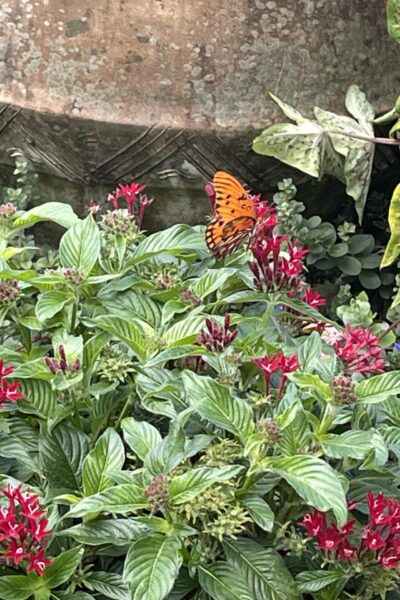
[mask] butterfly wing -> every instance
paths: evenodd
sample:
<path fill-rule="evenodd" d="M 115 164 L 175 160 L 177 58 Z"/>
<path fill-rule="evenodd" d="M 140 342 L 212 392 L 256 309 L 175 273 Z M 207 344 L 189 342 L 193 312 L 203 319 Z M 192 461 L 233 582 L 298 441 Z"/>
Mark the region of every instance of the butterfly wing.
<path fill-rule="evenodd" d="M 254 227 L 256 220 L 255 208 L 253 203 L 249 194 L 236 178 L 223 171 L 218 171 L 213 178 L 213 185 L 215 193 L 215 215 L 211 222 L 208 224 L 206 232 L 206 242 L 209 249 L 216 258 L 221 258 L 227 256 L 237 248 L 246 238 Z"/>
<path fill-rule="evenodd" d="M 256 217 L 255 207 L 249 194 L 236 178 L 229 174 L 223 171 L 218 171 L 214 176 L 213 181 L 213 185 L 215 193 L 215 211 L 216 215 L 221 217 L 226 221 L 245 216 L 253 218 L 255 223 Z"/>
<path fill-rule="evenodd" d="M 206 242 L 209 249 L 216 258 L 224 258 L 233 252 L 248 236 L 254 226 L 254 220 L 249 217 L 238 217 L 226 223 L 217 216 L 208 225 L 206 231 Z"/>

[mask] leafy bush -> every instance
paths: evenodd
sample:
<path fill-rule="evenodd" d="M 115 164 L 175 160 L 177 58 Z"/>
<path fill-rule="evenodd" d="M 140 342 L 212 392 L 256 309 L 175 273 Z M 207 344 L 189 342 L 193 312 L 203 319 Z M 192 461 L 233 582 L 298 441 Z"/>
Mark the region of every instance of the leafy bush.
<path fill-rule="evenodd" d="M 376 335 L 363 323 L 357 323 L 357 306 L 351 308 L 345 329 L 317 312 L 325 301 L 304 282 L 305 251 L 293 236 L 280 237 L 270 221 L 258 220 L 249 249 L 236 252 L 221 264 L 211 259 L 204 241 L 204 228 L 179 225 L 146 237 L 139 228 L 143 212 L 150 203 L 140 185 L 122 186 L 109 197 L 108 209 L 92 203 L 87 217 L 80 220 L 66 204 L 49 203 L 30 210 L 8 209 L 1 217 L 0 309 L 1 313 L 0 428 L 0 598 L 7 600 L 90 600 L 97 597 L 121 600 L 232 600 L 326 598 L 372 598 L 374 593 L 396 588 L 398 580 L 398 457 L 400 453 L 400 372 L 382 347 L 387 325 Z M 43 219 L 66 227 L 56 255 L 30 260 L 28 268 L 21 267 L 24 247 L 13 245 L 15 236 Z"/>

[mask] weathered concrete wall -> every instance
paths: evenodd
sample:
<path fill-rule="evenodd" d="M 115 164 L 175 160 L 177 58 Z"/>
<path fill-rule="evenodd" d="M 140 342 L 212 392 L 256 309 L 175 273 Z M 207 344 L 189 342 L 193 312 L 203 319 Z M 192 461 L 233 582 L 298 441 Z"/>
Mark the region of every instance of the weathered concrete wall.
<path fill-rule="evenodd" d="M 331 108 L 341 108 L 344 90 L 354 81 L 366 90 L 379 109 L 389 105 L 398 92 L 400 80 L 397 64 L 399 56 L 396 44 L 387 37 L 385 19 L 385 1 L 378 0 L 2 0 L 0 8 L 0 99 L 39 110 L 116 122 L 151 126 L 156 124 L 179 127 L 240 128 L 261 127 L 277 116 L 266 96 L 269 90 L 310 109 L 315 103 Z"/>
<path fill-rule="evenodd" d="M 267 95 L 269 90 L 308 112 L 315 104 L 335 110 L 343 110 L 343 96 L 349 84 L 356 83 L 362 87 L 379 112 L 391 107 L 400 87 L 399 47 L 386 33 L 384 0 L 1 0 L 0 11 L 0 162 L 9 162 L 7 150 L 15 145 L 25 151 L 41 171 L 79 184 L 90 196 L 97 184 L 108 185 L 138 177 L 164 191 L 171 200 L 164 223 L 175 219 L 194 220 L 207 209 L 207 202 L 198 204 L 202 182 L 218 168 L 227 168 L 255 187 L 271 189 L 286 172 L 274 161 L 253 155 L 250 140 L 259 130 L 282 116 Z M 189 202 L 182 191 L 190 189 Z"/>

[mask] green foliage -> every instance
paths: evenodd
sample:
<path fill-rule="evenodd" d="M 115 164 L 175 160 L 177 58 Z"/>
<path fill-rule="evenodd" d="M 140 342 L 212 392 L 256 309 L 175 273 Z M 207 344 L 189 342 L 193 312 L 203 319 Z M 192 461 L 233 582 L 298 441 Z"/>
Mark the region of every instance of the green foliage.
<path fill-rule="evenodd" d="M 331 555 L 320 557 L 297 524 L 313 508 L 324 512 L 340 527 L 348 520 L 347 499 L 358 498 L 360 528 L 367 490 L 384 490 L 395 496 L 400 448 L 398 397 L 400 393 L 400 370 L 379 373 L 351 373 L 319 330 L 325 323 L 339 335 L 343 328 L 287 289 L 266 293 L 256 287 L 244 252 L 234 253 L 224 265 L 213 261 L 206 250 L 203 227 L 178 226 L 146 236 L 119 209 L 117 226 L 125 223 L 127 230 L 110 232 L 97 214 L 81 219 L 69 211 L 42 204 L 40 209 L 11 215 L 3 232 L 2 284 L 13 296 L 0 306 L 3 321 L 0 330 L 0 358 L 15 367 L 6 381 L 19 383 L 26 398 L 0 405 L 0 487 L 19 484 L 38 493 L 49 517 L 47 554 L 52 561 L 41 576 L 15 564 L 0 566 L 0 598 L 15 600 L 92 600 L 99 597 L 120 600 L 299 600 L 303 594 L 338 600 L 343 590 L 350 594 L 372 576 L 368 570 L 356 572 Z M 318 262 L 329 253 L 335 272 L 347 281 L 379 266 L 371 261 L 371 240 L 344 223 L 339 237 L 333 227 L 314 218 L 305 219 L 291 183 L 285 180 L 275 198 L 279 223 L 277 230 L 310 247 L 308 268 L 324 269 Z M 53 250 L 51 268 L 38 253 L 23 267 L 18 253 L 6 252 L 13 242 L 14 229 L 33 225 L 40 219 L 48 219 L 66 226 L 58 251 Z M 387 323 L 376 323 L 367 297 L 363 293 L 337 310 L 345 326 L 378 328 L 392 345 Z M 292 373 L 262 371 L 254 362 L 254 358 L 277 360 L 282 353 L 296 362 Z M 369 111 L 360 95 L 348 96 L 349 109 L 360 122 Z M 334 163 L 336 139 L 324 149 L 324 159 Z M 207 323 L 215 330 L 213 346 L 203 340 Z M 232 336 L 225 344 L 226 327 Z M 306 335 L 307 326 L 318 330 Z M 285 110 L 301 121 L 286 105 Z"/>

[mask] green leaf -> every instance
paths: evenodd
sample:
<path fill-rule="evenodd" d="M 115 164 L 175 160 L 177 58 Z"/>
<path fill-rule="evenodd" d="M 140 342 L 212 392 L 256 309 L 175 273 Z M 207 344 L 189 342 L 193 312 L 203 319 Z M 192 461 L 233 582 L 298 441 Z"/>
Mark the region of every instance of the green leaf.
<path fill-rule="evenodd" d="M 109 315 L 110 316 L 99 317 L 96 321 L 96 325 L 101 329 L 111 334 L 119 339 L 127 345 L 142 362 L 146 360 L 148 349 L 148 344 L 141 328 L 133 322 L 122 318 Z"/>
<path fill-rule="evenodd" d="M 309 388 L 318 393 L 318 394 L 322 399 L 327 400 L 331 399 L 333 397 L 333 393 L 330 385 L 322 380 L 319 375 L 315 374 L 303 373 L 297 372 L 290 375 L 290 379 L 295 382 L 298 387 L 303 388 Z"/>
<path fill-rule="evenodd" d="M 163 600 L 172 589 L 175 580 L 178 576 L 179 570 L 182 563 L 181 548 L 181 543 L 179 539 L 156 534 L 142 538 L 131 546 L 125 559 L 123 577 L 131 592 L 131 600 Z"/>
<path fill-rule="evenodd" d="M 400 43 L 400 0 L 387 0 L 386 10 L 387 12 L 387 26 L 389 35 L 396 41 Z"/>
<path fill-rule="evenodd" d="M 40 473 L 41 471 L 35 455 L 30 453 L 21 441 L 21 440 L 11 435 L 4 435 L 0 434 L 0 457 L 11 458 L 16 460 L 27 467 L 29 469 L 36 473 Z"/>
<path fill-rule="evenodd" d="M 141 319 L 153 327 L 158 327 L 161 323 L 161 310 L 160 305 L 147 295 L 138 292 L 134 290 L 129 290 L 123 294 L 113 296 L 101 302 L 107 309 L 109 313 L 119 316 L 126 320 L 131 319 Z"/>
<path fill-rule="evenodd" d="M 180 571 L 179 575 L 174 585 L 172 592 L 168 596 L 167 600 L 183 600 L 189 593 L 197 588 L 197 582 L 189 575 L 188 570 L 183 566 Z"/>
<path fill-rule="evenodd" d="M 172 505 L 177 505 L 189 502 L 213 484 L 217 482 L 226 481 L 235 477 L 243 470 L 242 466 L 234 465 L 236 466 L 227 466 L 216 468 L 204 467 L 193 469 L 172 479 L 169 485 L 169 499 Z"/>
<path fill-rule="evenodd" d="M 313 177 L 320 178 L 325 173 L 341 177 L 342 168 L 340 160 L 334 151 L 329 137 L 321 125 L 311 120 L 306 120 L 296 125 L 288 123 L 277 123 L 264 130 L 253 142 L 253 150 L 258 153 L 275 158 L 288 165 L 296 168 Z"/>
<path fill-rule="evenodd" d="M 354 431 L 347 431 L 339 435 L 331 434 L 327 434 L 319 439 L 322 449 L 325 455 L 332 458 L 343 459 L 341 458 L 349 457 L 360 460 L 364 458 L 369 451 L 373 448 L 372 441 L 372 432 L 370 431 L 352 430 Z"/>
<path fill-rule="evenodd" d="M 40 588 L 40 582 L 35 573 L 28 576 L 22 575 L 0 576 L 0 598 L 3 600 L 26 600 L 31 597 L 34 592 L 35 591 Z"/>
<path fill-rule="evenodd" d="M 100 253 L 100 233 L 98 227 L 90 213 L 84 220 L 80 220 L 67 231 L 61 239 L 59 248 L 61 265 L 66 268 L 74 268 L 78 269 L 87 275 L 89 274 L 96 263 Z"/>
<path fill-rule="evenodd" d="M 353 84 L 348 89 L 346 94 L 345 103 L 347 109 L 352 116 L 360 123 L 369 123 L 374 120 L 375 114 L 373 107 L 368 101 L 365 94 L 362 91 L 357 85 Z"/>
<path fill-rule="evenodd" d="M 181 358 L 197 356 L 201 356 L 207 353 L 206 349 L 194 344 L 186 344 L 184 345 L 174 346 L 160 352 L 147 361 L 145 367 L 150 368 L 157 366 L 163 365 L 171 360 L 175 360 Z"/>
<path fill-rule="evenodd" d="M 360 382 L 355 385 L 354 389 L 357 399 L 360 403 L 378 403 L 387 400 L 390 396 L 400 394 L 400 371 L 392 371 L 390 372 L 374 376 Z"/>
<path fill-rule="evenodd" d="M 86 496 L 92 495 L 107 489 L 113 485 L 112 472 L 121 470 L 125 460 L 125 453 L 123 444 L 121 439 L 114 429 L 108 428 L 97 441 L 95 447 L 86 457 L 83 463 L 82 471 L 83 489 Z"/>
<path fill-rule="evenodd" d="M 188 316 L 190 317 L 177 322 L 166 331 L 163 336 L 163 341 L 169 346 L 180 346 L 193 343 L 196 339 L 205 322 L 205 316 Z"/>
<path fill-rule="evenodd" d="M 302 371 L 309 372 L 313 370 L 314 366 L 320 358 L 322 350 L 322 344 L 320 336 L 317 332 L 313 332 L 299 348 L 297 354 L 298 354 L 298 358 Z"/>
<path fill-rule="evenodd" d="M 393 193 L 390 204 L 388 217 L 390 232 L 390 238 L 381 261 L 381 268 L 387 267 L 396 260 L 400 253 L 400 184 L 398 184 Z M 400 3 L 399 5 L 399 14 L 400 12 Z"/>
<path fill-rule="evenodd" d="M 201 251 L 205 254 L 207 253 L 205 242 L 204 233 L 198 229 L 185 225 L 175 225 L 167 229 L 147 236 L 145 240 L 139 244 L 133 254 L 133 256 L 129 261 L 129 265 L 134 265 L 142 262 L 155 255 L 160 256 L 163 254 L 170 254 L 178 256 Z"/>
<path fill-rule="evenodd" d="M 65 305 L 71 301 L 71 296 L 65 292 L 57 291 L 49 291 L 39 295 L 35 308 L 35 312 L 38 319 L 43 322 L 51 318 L 63 309 Z"/>
<path fill-rule="evenodd" d="M 271 548 L 265 548 L 254 542 L 248 539 L 241 538 L 234 540 L 226 538 L 223 544 L 228 562 L 231 564 L 240 577 L 246 583 L 254 597 L 264 600 L 300 600 L 300 595 L 298 592 L 292 576 L 286 566 L 283 559 L 275 549 Z"/>
<path fill-rule="evenodd" d="M 26 396 L 24 400 L 18 402 L 18 409 L 22 412 L 28 414 L 33 414 L 39 417 L 50 419 L 54 418 L 57 414 L 60 408 L 57 404 L 55 394 L 48 382 L 40 379 L 26 379 L 21 382 L 21 389 Z"/>
<path fill-rule="evenodd" d="M 369 290 L 378 289 L 382 284 L 379 274 L 373 271 L 363 269 L 359 275 L 359 279 L 360 283 L 364 288 Z"/>
<path fill-rule="evenodd" d="M 143 490 L 140 486 L 133 484 L 124 484 L 118 485 L 96 494 L 83 499 L 71 508 L 68 514 L 71 517 L 79 517 L 97 513 L 101 513 L 124 514 L 137 511 L 148 507 L 148 503 L 146 499 L 143 495 Z"/>
<path fill-rule="evenodd" d="M 253 416 L 252 410 L 245 400 L 231 396 L 230 391 L 225 387 L 209 377 L 199 376 L 194 373 L 189 371 L 185 371 L 182 377 L 186 393 L 188 400 L 201 417 L 209 421 L 215 425 L 232 433 L 242 439 L 245 439 L 254 431 Z"/>
<path fill-rule="evenodd" d="M 222 562 L 218 562 L 210 565 L 199 565 L 197 570 L 200 585 L 206 591 L 209 596 L 215 600 L 254 600 L 254 598 L 245 582 L 243 581 L 233 567 L 227 563 Z"/>
<path fill-rule="evenodd" d="M 336 259 L 336 264 L 345 275 L 349 275 L 354 276 L 361 274 L 362 267 L 361 263 L 358 259 L 354 257 L 349 255 L 345 255 Z"/>
<path fill-rule="evenodd" d="M 265 500 L 264 501 L 261 497 L 248 495 L 243 498 L 243 504 L 246 508 L 251 517 L 256 524 L 264 530 L 269 532 L 273 529 L 275 514 Z"/>
<path fill-rule="evenodd" d="M 55 427 L 50 435 L 41 435 L 39 439 L 39 452 L 41 461 L 46 475 L 49 481 L 50 485 L 56 488 L 67 488 L 71 490 L 76 491 L 80 489 L 82 480 L 81 474 L 82 470 L 82 462 L 89 449 L 89 444 L 87 436 L 78 430 L 67 424 L 62 423 Z"/>
<path fill-rule="evenodd" d="M 46 568 L 44 574 L 41 579 L 44 585 L 50 589 L 56 588 L 62 584 L 69 581 L 79 565 L 83 555 L 83 549 L 78 546 L 69 550 L 63 552 L 53 560 L 52 564 Z"/>
<path fill-rule="evenodd" d="M 163 440 L 158 430 L 152 425 L 144 421 L 136 421 L 133 417 L 129 417 L 122 420 L 121 425 L 125 441 L 136 455 L 143 461 L 146 457 L 149 451 L 156 446 Z"/>
<path fill-rule="evenodd" d="M 236 269 L 230 268 L 221 268 L 219 269 L 207 269 L 205 273 L 200 277 L 196 279 L 194 283 L 190 286 L 192 291 L 201 298 L 204 298 L 221 288 L 227 280 L 236 274 Z"/>
<path fill-rule="evenodd" d="M 336 471 L 324 461 L 313 456 L 290 456 L 271 460 L 275 472 L 282 476 L 296 491 L 305 502 L 324 512 L 332 509 L 340 526 L 343 525 L 347 517 L 347 506 L 345 494 L 341 481 Z"/>
<path fill-rule="evenodd" d="M 95 591 L 112 600 L 131 600 L 131 596 L 129 593 L 128 587 L 124 582 L 122 576 L 116 573 L 99 571 L 93 571 L 86 580 Z"/>
<path fill-rule="evenodd" d="M 336 152 L 344 157 L 345 162 L 344 167 L 347 194 L 353 198 L 358 216 L 361 223 L 364 208 L 369 188 L 375 148 L 374 142 L 353 138 L 355 136 L 374 138 L 373 125 L 364 119 L 359 123 L 350 117 L 338 115 L 315 107 L 314 112 L 319 122 L 329 134 L 333 146 Z"/>
<path fill-rule="evenodd" d="M 171 424 L 169 434 L 158 445 L 153 447 L 148 453 L 144 462 L 145 467 L 151 474 L 155 475 L 161 473 L 167 474 L 175 468 L 183 459 L 186 455 L 186 438 L 178 416 Z"/>
<path fill-rule="evenodd" d="M 318 591 L 333 583 L 335 583 L 341 580 L 345 580 L 345 577 L 342 571 L 330 571 L 317 570 L 313 571 L 307 571 L 300 573 L 296 576 L 296 581 L 299 591 L 303 593 L 310 593 Z"/>
<path fill-rule="evenodd" d="M 67 203 L 55 202 L 48 202 L 33 208 L 26 212 L 20 217 L 17 218 L 13 223 L 13 230 L 30 227 L 41 221 L 52 221 L 63 227 L 68 228 L 78 222 L 78 217 L 74 212 L 71 206 Z"/>
<path fill-rule="evenodd" d="M 67 529 L 60 531 L 59 535 L 71 537 L 79 543 L 94 546 L 108 544 L 118 546 L 125 546 L 142 536 L 144 531 L 146 531 L 146 527 L 133 519 L 99 519 L 94 521 L 84 523 L 80 523 Z"/>

